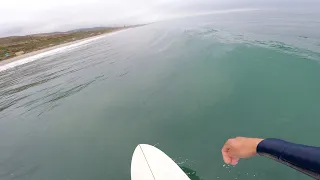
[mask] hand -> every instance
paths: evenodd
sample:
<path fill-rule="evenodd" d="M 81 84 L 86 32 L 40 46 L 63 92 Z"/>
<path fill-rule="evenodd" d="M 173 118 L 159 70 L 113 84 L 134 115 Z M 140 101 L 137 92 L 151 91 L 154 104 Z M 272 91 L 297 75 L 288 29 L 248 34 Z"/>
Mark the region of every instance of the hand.
<path fill-rule="evenodd" d="M 238 162 L 240 158 L 249 158 L 256 155 L 257 153 L 257 151 L 256 150 L 258 145 L 263 139 L 254 138 L 236 137 L 238 138 L 230 139 L 225 143 L 225 144 L 222 149 L 222 153 L 223 159 L 226 164 L 236 165 Z"/>

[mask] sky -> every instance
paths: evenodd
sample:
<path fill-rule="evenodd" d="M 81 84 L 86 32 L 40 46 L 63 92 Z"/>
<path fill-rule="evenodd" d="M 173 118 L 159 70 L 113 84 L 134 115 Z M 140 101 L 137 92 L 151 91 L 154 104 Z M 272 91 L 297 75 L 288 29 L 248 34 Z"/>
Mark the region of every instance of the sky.
<path fill-rule="evenodd" d="M 115 26 L 147 23 L 179 17 L 208 13 L 212 13 L 216 11 L 225 11 L 247 9 L 273 8 L 292 7 L 304 7 L 308 6 L 313 7 L 320 5 L 319 0 L 10 0 L 1 2 L 0 11 L 0 37 L 16 35 L 22 35 L 47 32 L 64 31 L 70 30 L 78 28 L 104 26 Z"/>

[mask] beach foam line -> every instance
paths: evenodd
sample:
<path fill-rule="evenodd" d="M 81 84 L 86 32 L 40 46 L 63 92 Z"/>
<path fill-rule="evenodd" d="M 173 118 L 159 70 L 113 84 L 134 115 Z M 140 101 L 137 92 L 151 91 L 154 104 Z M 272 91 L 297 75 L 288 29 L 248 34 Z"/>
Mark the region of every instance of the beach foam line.
<path fill-rule="evenodd" d="M 105 37 L 114 35 L 124 31 L 126 30 L 121 30 L 114 32 L 105 34 L 100 36 L 94 37 L 88 38 L 90 39 L 78 40 L 81 42 L 75 42 L 72 44 L 63 46 L 63 44 L 60 45 L 64 47 L 58 47 L 54 49 L 43 52 L 27 57 L 17 60 L 10 62 L 1 66 L 0 67 L 0 72 L 3 71 L 22 65 L 27 63 L 32 62 L 41 58 L 42 58 L 54 55 L 60 53 L 68 51 L 75 49 L 92 42 Z"/>

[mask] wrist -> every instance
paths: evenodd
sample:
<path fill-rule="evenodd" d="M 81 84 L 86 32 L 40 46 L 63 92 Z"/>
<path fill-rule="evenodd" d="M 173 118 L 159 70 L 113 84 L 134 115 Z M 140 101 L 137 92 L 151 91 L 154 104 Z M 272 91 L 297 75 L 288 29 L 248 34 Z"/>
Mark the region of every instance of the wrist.
<path fill-rule="evenodd" d="M 264 139 L 257 138 L 253 138 L 252 141 L 252 151 L 255 156 L 257 153 L 257 148 L 258 146 Z"/>

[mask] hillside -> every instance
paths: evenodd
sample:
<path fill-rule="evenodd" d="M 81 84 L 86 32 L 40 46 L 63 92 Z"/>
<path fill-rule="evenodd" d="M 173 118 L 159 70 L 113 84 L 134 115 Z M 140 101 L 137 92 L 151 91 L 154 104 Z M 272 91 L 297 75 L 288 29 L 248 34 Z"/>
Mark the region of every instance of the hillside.
<path fill-rule="evenodd" d="M 100 28 L 92 28 L 82 29 L 65 32 L 60 32 L 48 33 L 38 34 L 23 36 L 14 36 L 10 37 L 0 38 L 0 61 L 34 51 L 66 43 L 74 41 L 107 33 L 130 27 L 112 28 L 104 28 L 98 27 Z"/>

